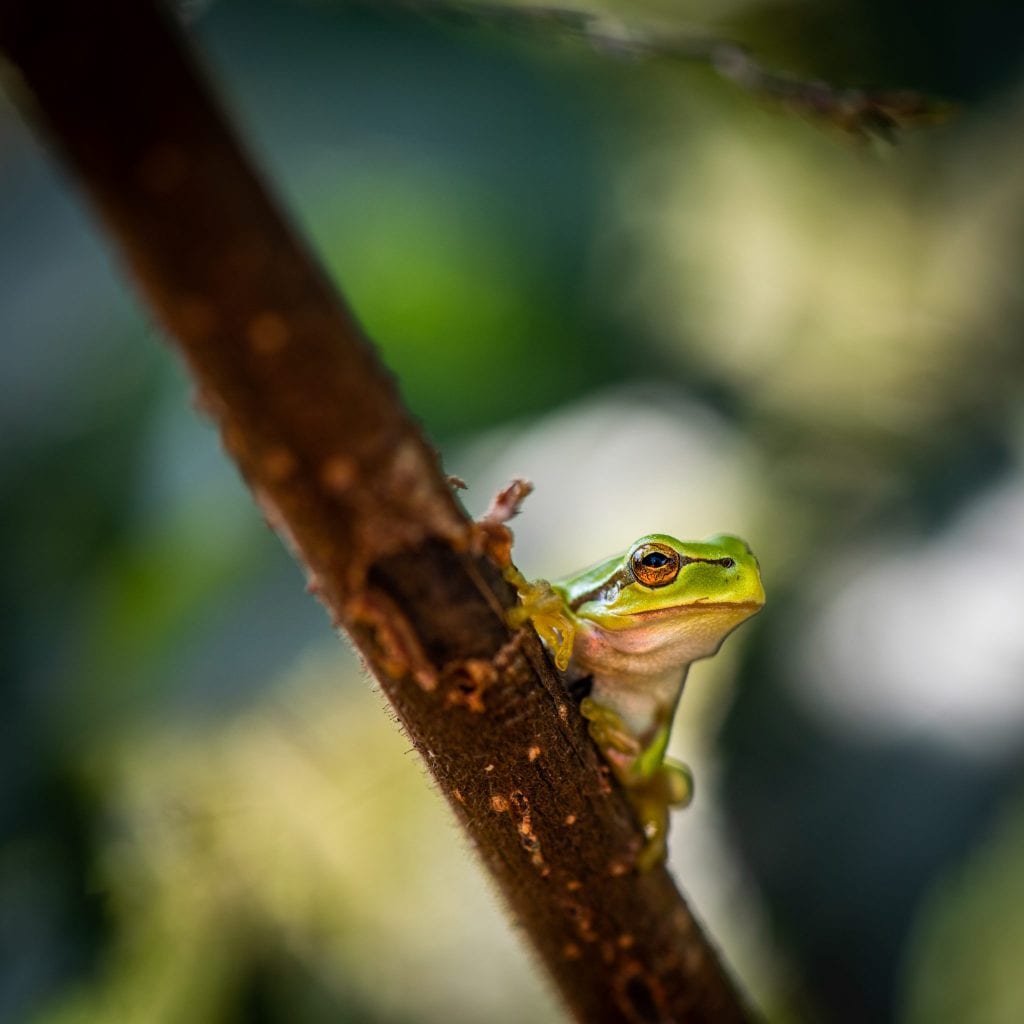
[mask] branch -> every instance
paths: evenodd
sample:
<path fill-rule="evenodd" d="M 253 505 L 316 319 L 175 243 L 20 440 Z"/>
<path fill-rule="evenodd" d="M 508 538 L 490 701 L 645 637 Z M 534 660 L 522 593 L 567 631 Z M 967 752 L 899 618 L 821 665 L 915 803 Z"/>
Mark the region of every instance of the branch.
<path fill-rule="evenodd" d="M 482 3 L 471 0 L 375 0 L 374 7 L 383 5 L 436 19 L 535 33 L 539 37 L 551 39 L 562 37 L 580 40 L 608 57 L 630 60 L 661 60 L 673 63 L 702 64 L 747 93 L 787 111 L 831 126 L 860 141 L 896 142 L 899 132 L 932 125 L 947 119 L 956 108 L 951 103 L 909 89 L 870 89 L 839 85 L 819 79 L 807 79 L 765 66 L 742 46 L 730 40 L 704 34 L 659 30 L 622 19 L 570 8 Z"/>
<path fill-rule="evenodd" d="M 268 194 L 198 72 L 176 25 L 150 0 L 9 0 L 0 9 L 0 44 L 21 76 L 15 86 L 25 109 L 56 146 L 84 188 L 147 301 L 188 362 L 200 399 L 265 513 L 305 565 L 312 587 L 361 652 L 573 1014 L 586 1022 L 742 1021 L 746 1012 L 715 952 L 663 868 L 638 876 L 631 867 L 641 839 L 623 795 L 609 779 L 576 709 L 531 630 L 510 633 L 503 614 L 514 598 L 440 472 L 438 460 L 399 401 L 396 388 L 344 304 Z"/>

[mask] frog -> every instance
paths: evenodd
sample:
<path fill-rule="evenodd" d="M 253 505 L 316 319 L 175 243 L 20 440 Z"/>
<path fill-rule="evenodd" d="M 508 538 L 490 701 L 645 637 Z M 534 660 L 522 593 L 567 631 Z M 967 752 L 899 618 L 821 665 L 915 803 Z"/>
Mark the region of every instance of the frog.
<path fill-rule="evenodd" d="M 506 574 L 521 599 L 508 615 L 511 626 L 532 623 L 559 670 L 578 680 L 590 679 L 590 692 L 579 705 L 589 733 L 632 805 L 646 841 L 637 856 L 637 867 L 644 871 L 666 860 L 669 808 L 689 805 L 694 793 L 693 773 L 686 765 L 665 757 L 675 713 L 692 663 L 715 655 L 728 635 L 763 608 L 766 599 L 758 562 L 744 539 L 721 533 L 699 541 L 683 541 L 666 534 L 649 534 L 638 539 L 625 551 L 562 579 L 528 581 L 512 566 Z"/>

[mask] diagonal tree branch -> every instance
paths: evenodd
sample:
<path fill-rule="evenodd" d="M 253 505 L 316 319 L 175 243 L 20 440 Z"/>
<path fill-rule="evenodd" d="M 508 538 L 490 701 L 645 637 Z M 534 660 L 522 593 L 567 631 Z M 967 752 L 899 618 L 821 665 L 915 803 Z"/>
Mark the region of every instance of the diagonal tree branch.
<path fill-rule="evenodd" d="M 8 0 L 0 9 L 0 45 L 19 74 L 14 89 L 31 119 L 53 142 L 92 202 L 152 310 L 188 361 L 202 406 L 210 413 L 260 506 L 306 567 L 312 588 L 356 643 L 576 1019 L 589 1022 L 742 1021 L 747 1013 L 714 950 L 664 869 L 638 875 L 630 868 L 641 839 L 624 798 L 608 778 L 575 708 L 532 631 L 509 632 L 503 613 L 515 597 L 481 549 L 492 536 L 473 526 L 452 495 L 435 456 L 401 403 L 393 383 L 343 303 L 270 197 L 203 82 L 175 23 L 151 0 Z"/>

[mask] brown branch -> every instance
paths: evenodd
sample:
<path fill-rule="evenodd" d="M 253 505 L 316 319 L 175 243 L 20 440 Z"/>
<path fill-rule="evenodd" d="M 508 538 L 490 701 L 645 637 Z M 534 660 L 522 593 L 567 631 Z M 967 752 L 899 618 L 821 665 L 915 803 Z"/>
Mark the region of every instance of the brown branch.
<path fill-rule="evenodd" d="M 21 76 L 14 86 L 30 115 L 55 144 L 84 187 L 152 309 L 189 361 L 202 406 L 210 413 L 261 507 L 306 565 L 312 587 L 359 648 L 574 1015 L 586 1022 L 741 1021 L 746 1013 L 714 951 L 664 869 L 638 875 L 630 868 L 641 838 L 624 799 L 607 777 L 574 706 L 532 632 L 509 633 L 503 614 L 515 597 L 501 579 L 439 469 L 437 459 L 400 403 L 395 387 L 342 302 L 271 200 L 198 73 L 176 25 L 150 0 L 9 0 L 0 9 L 0 44 Z"/>

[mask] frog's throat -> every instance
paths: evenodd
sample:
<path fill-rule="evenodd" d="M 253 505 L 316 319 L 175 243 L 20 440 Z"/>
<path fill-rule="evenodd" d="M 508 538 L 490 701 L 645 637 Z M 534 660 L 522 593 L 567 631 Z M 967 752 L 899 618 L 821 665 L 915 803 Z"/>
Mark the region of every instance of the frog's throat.
<path fill-rule="evenodd" d="M 662 723 L 670 722 L 682 693 L 689 666 L 683 665 L 658 673 L 594 674 L 590 696 L 594 702 L 617 713 L 633 735 L 646 747 Z"/>
<path fill-rule="evenodd" d="M 606 614 L 577 620 L 572 659 L 581 673 L 605 676 L 614 679 L 633 677 L 647 678 L 673 672 L 682 673 L 684 666 L 715 654 L 726 637 L 753 613 L 750 609 L 738 609 L 733 605 L 704 606 L 702 615 L 669 615 L 659 619 L 627 620 L 621 616 L 614 622 Z"/>

